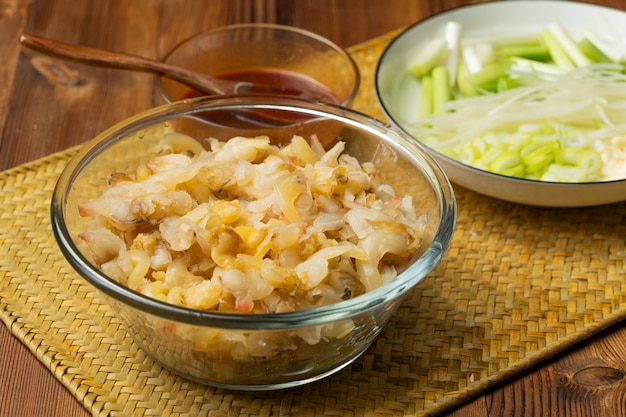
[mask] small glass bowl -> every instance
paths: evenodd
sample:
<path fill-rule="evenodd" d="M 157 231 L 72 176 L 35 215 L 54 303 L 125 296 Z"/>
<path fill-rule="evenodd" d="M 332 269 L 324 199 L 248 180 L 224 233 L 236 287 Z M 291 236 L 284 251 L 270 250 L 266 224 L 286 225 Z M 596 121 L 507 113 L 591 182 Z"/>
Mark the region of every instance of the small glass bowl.
<path fill-rule="evenodd" d="M 343 106 L 349 106 L 355 98 L 360 82 L 360 74 L 356 63 L 346 51 L 330 41 L 314 33 L 294 27 L 273 24 L 252 23 L 227 26 L 198 34 L 180 43 L 165 56 L 164 62 L 209 75 L 234 79 L 241 81 L 249 81 L 250 72 L 286 72 L 305 77 L 328 90 L 337 100 L 327 100 Z M 164 77 L 159 77 L 157 87 L 165 102 L 171 102 L 200 95 L 185 85 Z M 270 78 L 256 80 L 274 87 L 290 87 L 297 90 L 297 84 L 301 84 L 306 88 L 306 80 Z M 296 85 L 284 85 L 291 82 Z"/>
<path fill-rule="evenodd" d="M 141 113 L 118 124 L 91 140 L 69 162 L 60 177 L 52 198 L 51 217 L 54 233 L 61 250 L 73 268 L 92 285 L 99 289 L 140 347 L 163 366 L 184 377 L 213 386 L 242 390 L 270 390 L 296 386 L 311 382 L 338 371 L 353 361 L 367 349 L 410 290 L 437 265 L 449 245 L 456 221 L 456 202 L 449 181 L 437 164 L 411 139 L 387 127 L 377 120 L 345 108 L 281 96 L 212 96 L 172 103 Z M 345 151 L 361 161 L 371 161 L 378 165 L 383 180 L 393 186 L 400 195 L 411 195 L 419 211 L 427 215 L 427 224 L 421 247 L 414 261 L 394 279 L 365 294 L 328 306 L 293 312 L 255 315 L 235 314 L 193 310 L 158 301 L 134 291 L 102 273 L 77 237 L 92 220 L 79 216 L 78 204 L 99 196 L 107 186 L 107 180 L 112 172 L 132 172 L 148 160 L 150 151 L 164 132 L 172 129 L 196 138 L 214 137 L 223 141 L 239 135 L 267 134 L 277 144 L 290 140 L 294 134 L 307 138 L 314 134 L 328 147 L 340 139 L 346 143 Z M 251 112 L 270 117 L 275 123 L 259 123 L 248 117 Z M 224 113 L 241 121 L 235 128 L 224 123 Z M 305 335 L 320 334 L 324 336 L 312 343 Z M 255 354 L 247 354 L 246 347 L 254 346 Z M 337 335 L 336 329 L 352 329 Z"/>

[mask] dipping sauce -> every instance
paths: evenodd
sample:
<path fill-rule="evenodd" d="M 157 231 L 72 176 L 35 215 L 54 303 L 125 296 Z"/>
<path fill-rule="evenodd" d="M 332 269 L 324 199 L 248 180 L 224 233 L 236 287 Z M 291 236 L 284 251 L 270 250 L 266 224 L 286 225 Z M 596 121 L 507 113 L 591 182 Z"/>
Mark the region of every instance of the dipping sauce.
<path fill-rule="evenodd" d="M 245 81 L 268 86 L 275 88 L 278 94 L 282 94 L 335 104 L 340 104 L 339 100 L 328 87 L 322 84 L 309 76 L 291 71 L 269 68 L 255 68 L 251 69 L 239 70 L 215 76 L 218 78 L 236 81 Z M 182 98 L 193 98 L 206 95 L 195 90 L 191 89 Z M 251 89 L 247 92 L 255 93 L 255 89 Z"/>

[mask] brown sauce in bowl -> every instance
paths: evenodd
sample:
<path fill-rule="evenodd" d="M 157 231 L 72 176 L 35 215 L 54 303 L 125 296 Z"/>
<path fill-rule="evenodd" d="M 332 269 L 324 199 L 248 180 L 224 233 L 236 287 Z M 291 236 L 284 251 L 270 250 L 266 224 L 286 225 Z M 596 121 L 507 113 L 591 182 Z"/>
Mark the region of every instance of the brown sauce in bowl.
<path fill-rule="evenodd" d="M 339 104 L 339 100 L 329 88 L 309 76 L 291 71 L 268 68 L 255 68 L 251 69 L 239 70 L 215 76 L 218 78 L 236 81 L 245 81 L 268 86 L 275 88 L 278 94 L 282 94 L 335 104 Z M 191 89 L 184 94 L 183 98 L 193 98 L 206 95 L 195 90 Z M 255 92 L 252 88 L 249 92 L 253 93 Z"/>
<path fill-rule="evenodd" d="M 239 81 L 246 81 L 271 87 L 277 90 L 273 95 L 283 95 L 334 104 L 339 104 L 339 100 L 330 89 L 311 77 L 291 71 L 269 68 L 253 68 L 226 73 L 217 76 L 217 78 Z M 229 126 L 248 129 L 270 128 L 304 122 L 310 119 L 310 116 L 298 115 L 279 110 L 235 110 L 213 111 L 209 113 L 200 113 L 196 115 L 214 125 Z M 207 95 L 190 88 L 183 96 L 183 99 L 189 99 Z M 256 93 L 253 88 L 247 93 Z"/>

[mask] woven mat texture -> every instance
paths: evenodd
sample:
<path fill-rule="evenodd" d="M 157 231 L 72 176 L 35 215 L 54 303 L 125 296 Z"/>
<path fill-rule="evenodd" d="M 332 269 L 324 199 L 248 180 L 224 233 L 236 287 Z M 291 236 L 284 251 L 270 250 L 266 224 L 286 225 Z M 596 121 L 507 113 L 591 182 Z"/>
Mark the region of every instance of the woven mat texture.
<path fill-rule="evenodd" d="M 95 416 L 267 416 L 271 415 L 404 416 L 434 416 L 446 410 L 626 317 L 625 252 L 626 204 L 580 209 L 541 209 L 506 203 L 456 187 L 459 211 L 458 224 L 451 246 L 440 265 L 415 288 L 368 351 L 348 368 L 319 382 L 300 388 L 268 393 L 241 393 L 203 386 L 175 376 L 150 360 L 134 343 L 97 293 L 68 266 L 55 243 L 49 222 L 50 198 L 56 179 L 75 149 L 70 150 L 0 173 L 0 318 L 11 330 Z M 350 48 L 363 73 L 362 90 L 353 107 L 382 119 L 374 92 L 373 81 L 376 62 L 392 34 Z"/>

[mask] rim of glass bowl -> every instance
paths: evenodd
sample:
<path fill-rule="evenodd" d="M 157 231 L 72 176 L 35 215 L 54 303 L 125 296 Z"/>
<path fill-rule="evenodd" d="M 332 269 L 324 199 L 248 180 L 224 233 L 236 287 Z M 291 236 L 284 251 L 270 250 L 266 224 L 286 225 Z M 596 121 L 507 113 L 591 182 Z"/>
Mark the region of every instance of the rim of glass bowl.
<path fill-rule="evenodd" d="M 180 42 L 167 52 L 161 61 L 166 62 L 168 58 L 183 46 L 193 42 L 198 39 L 207 35 L 242 28 L 265 28 L 283 30 L 281 31 L 296 33 L 311 38 L 327 45 L 345 58 L 352 68 L 355 75 L 355 82 L 352 90 L 349 96 L 339 105 L 347 106 L 353 102 L 358 92 L 361 82 L 361 75 L 357 64 L 350 54 L 343 48 L 326 38 L 316 33 L 303 29 L 291 26 L 285 25 L 266 23 L 242 23 L 240 24 L 233 24 L 202 32 L 192 36 Z M 164 89 L 161 76 L 158 76 L 156 84 L 157 90 L 163 99 L 170 103 L 174 102 L 169 96 Z"/>
<path fill-rule="evenodd" d="M 218 96 L 202 97 L 163 105 L 133 116 L 113 126 L 85 144 L 69 161 L 60 176 L 54 190 L 51 203 L 51 219 L 54 235 L 62 252 L 72 267 L 91 284 L 109 296 L 125 304 L 149 314 L 167 319 L 189 324 L 231 329 L 283 329 L 322 324 L 349 317 L 362 313 L 401 296 L 409 290 L 435 267 L 449 246 L 456 222 L 457 208 L 453 189 L 447 177 L 436 161 L 414 141 L 399 131 L 367 115 L 343 107 L 290 97 L 249 95 L 251 96 Z M 134 132 L 153 124 L 166 121 L 175 116 L 189 116 L 206 109 L 230 109 L 243 108 L 296 110 L 310 115 L 334 119 L 370 132 L 379 137 L 388 136 L 388 145 L 421 164 L 439 199 L 440 221 L 432 241 L 419 258 L 392 280 L 373 290 L 352 299 L 325 306 L 292 312 L 260 314 L 244 314 L 201 311 L 162 302 L 134 291 L 108 277 L 86 259 L 75 245 L 65 223 L 64 214 L 72 182 L 99 152 Z"/>

